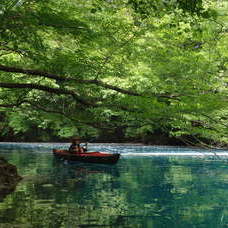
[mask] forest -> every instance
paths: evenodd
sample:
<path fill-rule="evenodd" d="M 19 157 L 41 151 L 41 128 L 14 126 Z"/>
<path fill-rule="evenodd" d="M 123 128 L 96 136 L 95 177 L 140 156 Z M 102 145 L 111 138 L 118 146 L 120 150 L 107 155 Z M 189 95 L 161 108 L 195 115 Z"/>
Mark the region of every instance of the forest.
<path fill-rule="evenodd" d="M 0 141 L 63 141 L 73 136 L 78 135 L 85 139 L 94 139 L 98 141 L 139 142 L 155 144 L 176 144 L 195 145 L 205 147 L 227 147 L 228 143 L 228 46 L 228 5 L 228 1 L 208 0 L 102 0 L 1 0 L 0 9 Z"/>

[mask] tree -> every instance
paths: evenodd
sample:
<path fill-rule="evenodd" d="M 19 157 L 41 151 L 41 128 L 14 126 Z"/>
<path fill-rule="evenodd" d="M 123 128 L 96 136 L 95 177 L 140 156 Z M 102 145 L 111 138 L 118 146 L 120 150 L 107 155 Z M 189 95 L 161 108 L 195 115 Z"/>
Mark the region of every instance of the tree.
<path fill-rule="evenodd" d="M 9 4 L 2 2 L 0 18 L 2 22 L 0 26 L 0 66 L 1 88 L 0 95 L 2 111 L 8 120 L 9 125 L 19 132 L 26 131 L 32 126 L 55 129 L 56 134 L 68 136 L 75 134 L 96 134 L 95 129 L 108 129 L 122 126 L 127 134 L 132 136 L 150 134 L 158 130 L 165 133 L 186 140 L 183 135 L 190 135 L 196 141 L 201 141 L 202 137 L 210 142 L 227 143 L 227 80 L 225 76 L 226 66 L 225 45 L 222 45 L 225 28 L 214 15 L 207 12 L 215 12 L 216 7 L 213 1 L 200 3 L 190 7 L 180 0 L 176 8 L 174 3 L 164 4 L 160 0 L 156 5 L 145 12 L 148 1 L 107 1 L 95 0 L 87 2 L 79 0 L 69 2 L 64 0 L 54 1 L 13 1 Z"/>

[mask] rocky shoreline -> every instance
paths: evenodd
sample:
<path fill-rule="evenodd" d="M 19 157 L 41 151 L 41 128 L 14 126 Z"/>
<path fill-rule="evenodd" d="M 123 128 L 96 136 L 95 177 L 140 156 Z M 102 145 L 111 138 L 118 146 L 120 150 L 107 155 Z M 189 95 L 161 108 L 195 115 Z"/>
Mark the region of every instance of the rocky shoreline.
<path fill-rule="evenodd" d="M 18 174 L 16 166 L 13 165 L 8 163 L 4 158 L 0 157 L 0 202 L 10 193 L 14 191 L 18 183 L 22 178 Z"/>

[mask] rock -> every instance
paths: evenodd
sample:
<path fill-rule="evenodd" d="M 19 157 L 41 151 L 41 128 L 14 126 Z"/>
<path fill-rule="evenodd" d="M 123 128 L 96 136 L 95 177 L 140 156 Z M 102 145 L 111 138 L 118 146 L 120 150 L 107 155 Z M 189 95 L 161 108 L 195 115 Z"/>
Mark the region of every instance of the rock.
<path fill-rule="evenodd" d="M 19 175 L 18 175 L 16 166 L 13 165 L 8 163 L 4 158 L 0 157 L 0 201 L 2 201 L 5 197 L 8 194 L 14 191 L 18 182 L 22 179 Z"/>

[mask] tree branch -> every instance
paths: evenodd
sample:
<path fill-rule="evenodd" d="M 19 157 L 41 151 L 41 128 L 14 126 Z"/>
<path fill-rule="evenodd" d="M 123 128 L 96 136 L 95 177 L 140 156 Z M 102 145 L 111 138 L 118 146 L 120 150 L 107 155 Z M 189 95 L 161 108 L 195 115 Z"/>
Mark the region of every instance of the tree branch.
<path fill-rule="evenodd" d="M 47 109 L 47 107 L 45 107 L 37 103 L 34 103 L 30 101 L 25 99 L 26 100 L 19 101 L 18 103 L 10 104 L 0 104 L 0 107 L 9 108 L 19 107 L 19 106 L 23 104 L 27 104 L 31 107 L 33 108 L 34 107 L 39 110 L 46 113 L 50 113 L 57 114 L 63 116 L 63 117 L 68 119 L 73 122 L 75 122 L 89 126 L 100 129 L 110 129 L 111 126 L 112 128 L 115 126 L 105 123 L 99 123 L 92 121 L 84 121 L 77 119 L 72 118 L 64 112 L 56 110 L 57 109 L 51 110 L 52 109 Z M 23 108 L 24 110 L 24 107 Z"/>
<path fill-rule="evenodd" d="M 16 73 L 20 73 L 28 75 L 39 76 L 41 76 L 47 78 L 54 79 L 60 81 L 68 81 L 73 79 L 67 78 L 66 78 L 53 74 L 37 70 L 24 69 L 15 67 L 11 67 L 5 66 L 0 64 L 0 71 Z"/>
<path fill-rule="evenodd" d="M 94 102 L 88 100 L 81 97 L 76 93 L 74 91 L 63 89 L 58 88 L 54 88 L 46 86 L 30 83 L 1 83 L 0 81 L 0 87 L 4 88 L 17 89 L 34 89 L 42 91 L 59 95 L 71 95 L 73 98 L 75 100 L 81 104 L 87 107 L 102 107 L 113 108 L 124 111 L 132 112 L 136 112 L 137 110 L 138 109 L 133 109 L 126 106 L 116 104 L 106 104 L 102 103 L 98 104 Z"/>
<path fill-rule="evenodd" d="M 133 96 L 150 97 L 139 93 L 129 90 L 124 89 L 117 86 L 115 86 L 108 84 L 96 79 L 92 80 L 74 79 L 76 78 L 70 77 L 65 77 L 50 73 L 38 70 L 24 69 L 15 67 L 11 67 L 5 66 L 0 64 L 0 71 L 16 73 L 20 73 L 28 75 L 39 76 L 52 79 L 59 81 L 67 82 L 73 81 L 80 84 L 93 84 L 101 87 L 104 88 L 116 91 L 117 92 L 128 95 Z M 175 94 L 175 96 L 167 94 L 152 94 L 151 96 L 157 97 L 160 98 L 172 99 L 179 100 Z"/>
<path fill-rule="evenodd" d="M 7 108 L 12 108 L 20 106 L 23 102 L 24 104 L 23 100 L 22 102 L 11 104 L 0 104 L 0 107 Z"/>
<path fill-rule="evenodd" d="M 30 89 L 34 89 L 47 92 L 50 93 L 58 94 L 59 95 L 63 94 L 67 95 L 71 95 L 74 99 L 83 105 L 88 106 L 94 106 L 96 107 L 97 105 L 88 101 L 81 97 L 73 91 L 64 89 L 56 88 L 54 88 L 46 86 L 30 83 L 4 83 L 0 82 L 0 87 L 4 88 L 17 89 L 25 89 L 29 88 Z"/>
<path fill-rule="evenodd" d="M 110 85 L 98 80 L 87 80 L 77 79 L 70 77 L 64 77 L 54 74 L 42 71 L 36 70 L 24 69 L 15 67 L 11 67 L 5 66 L 0 64 L 0 71 L 16 73 L 20 73 L 28 75 L 39 76 L 41 76 L 47 78 L 54 79 L 58 81 L 74 81 L 78 83 L 85 84 L 93 84 L 109 89 L 114 90 L 121 93 L 134 96 L 141 96 L 138 93 L 130 91 L 114 86 Z"/>

